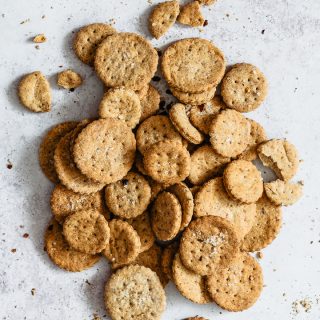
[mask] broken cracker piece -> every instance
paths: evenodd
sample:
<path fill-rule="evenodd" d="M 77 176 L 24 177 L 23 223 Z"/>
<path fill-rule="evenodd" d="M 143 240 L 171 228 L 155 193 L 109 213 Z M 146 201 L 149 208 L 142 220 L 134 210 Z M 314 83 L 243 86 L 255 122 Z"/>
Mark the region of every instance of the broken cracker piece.
<path fill-rule="evenodd" d="M 203 26 L 205 20 L 201 12 L 201 7 L 198 1 L 194 1 L 189 3 L 182 7 L 179 15 L 177 19 L 177 21 L 183 24 L 195 27 Z"/>

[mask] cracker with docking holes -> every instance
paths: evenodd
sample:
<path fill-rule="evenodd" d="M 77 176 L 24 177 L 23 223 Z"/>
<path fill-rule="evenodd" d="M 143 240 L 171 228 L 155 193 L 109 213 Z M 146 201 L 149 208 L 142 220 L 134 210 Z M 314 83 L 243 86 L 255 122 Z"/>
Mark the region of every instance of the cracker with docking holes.
<path fill-rule="evenodd" d="M 193 93 L 185 92 L 178 90 L 174 88 L 170 88 L 171 91 L 174 96 L 182 103 L 186 104 L 197 105 L 204 104 L 208 102 L 213 98 L 216 91 L 216 87 L 213 87 L 205 91 L 198 93 Z"/>
<path fill-rule="evenodd" d="M 148 88 L 146 94 L 140 101 L 141 107 L 141 113 L 140 122 L 141 122 L 158 112 L 160 105 L 160 95 L 158 91 L 155 87 L 150 84 L 149 83 Z"/>
<path fill-rule="evenodd" d="M 174 258 L 179 248 L 179 243 L 178 241 L 174 241 L 174 242 L 165 247 L 163 250 L 161 258 L 161 268 L 162 270 L 171 281 L 173 279 L 172 272 L 172 266 Z"/>
<path fill-rule="evenodd" d="M 58 73 L 57 80 L 57 85 L 66 89 L 74 89 L 78 87 L 82 84 L 83 81 L 81 76 L 77 73 L 74 71 L 70 69 L 68 69 Z"/>
<path fill-rule="evenodd" d="M 180 10 L 179 17 L 178 15 L 177 21 L 182 24 L 187 25 L 194 27 L 199 27 L 204 25 L 205 20 L 201 12 L 201 7 L 198 1 L 191 1 L 182 7 Z"/>

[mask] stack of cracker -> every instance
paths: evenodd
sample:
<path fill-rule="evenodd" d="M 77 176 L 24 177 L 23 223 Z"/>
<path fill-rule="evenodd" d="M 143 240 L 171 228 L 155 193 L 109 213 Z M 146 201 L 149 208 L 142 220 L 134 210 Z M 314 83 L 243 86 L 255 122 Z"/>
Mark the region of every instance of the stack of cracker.
<path fill-rule="evenodd" d="M 105 304 L 111 318 L 117 320 L 124 319 L 147 320 L 160 319 L 166 304 L 164 288 L 171 279 L 183 296 L 195 303 L 202 304 L 214 302 L 226 310 L 241 311 L 253 305 L 260 295 L 263 285 L 262 269 L 251 253 L 263 249 L 275 239 L 281 227 L 281 205 L 292 205 L 301 195 L 301 184 L 289 182 L 298 169 L 298 156 L 295 147 L 285 139 L 268 139 L 262 126 L 242 114 L 258 108 L 267 96 L 267 80 L 257 67 L 247 63 L 235 64 L 226 74 L 226 62 L 223 53 L 210 41 L 197 38 L 185 39 L 175 42 L 165 50 L 161 63 L 162 73 L 170 88 L 179 101 L 172 105 L 168 113 L 159 115 L 160 94 L 150 83 L 158 64 L 158 54 L 148 41 L 139 35 L 131 33 L 117 33 L 112 27 L 102 24 L 92 24 L 81 29 L 76 36 L 74 44 L 75 52 L 83 62 L 92 65 L 107 88 L 98 109 L 100 118 L 59 124 L 48 132 L 40 147 L 40 164 L 46 176 L 56 185 L 51 196 L 52 219 L 45 234 L 46 252 L 56 265 L 69 271 L 80 271 L 93 266 L 102 255 L 109 261 L 113 272 L 105 287 Z M 252 161 L 257 159 L 274 171 L 279 179 L 264 184 L 260 172 Z M 29 102 L 39 106 L 38 93 Z M 221 85 L 221 96 L 216 93 Z M 40 81 L 35 79 L 31 86 Z M 26 87 L 26 79 L 21 87 Z"/>

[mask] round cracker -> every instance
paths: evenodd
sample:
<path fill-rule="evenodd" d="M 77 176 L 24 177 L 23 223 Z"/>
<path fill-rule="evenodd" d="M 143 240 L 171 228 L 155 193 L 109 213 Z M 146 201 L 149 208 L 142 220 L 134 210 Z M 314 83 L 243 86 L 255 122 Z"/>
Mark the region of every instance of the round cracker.
<path fill-rule="evenodd" d="M 142 175 L 133 172 L 129 172 L 123 179 L 116 182 L 110 184 L 106 186 L 105 193 L 106 202 L 108 207 L 112 213 L 122 218 L 128 219 L 137 217 L 144 212 L 147 208 L 150 202 L 151 194 L 151 189 L 148 182 Z"/>
<path fill-rule="evenodd" d="M 99 255 L 92 255 L 84 253 L 79 252 L 70 247 L 63 235 L 62 230 L 62 226 L 56 221 L 52 219 L 49 224 L 46 231 L 45 236 L 45 249 L 48 254 L 49 258 L 59 267 L 68 271 L 77 272 L 82 271 L 91 267 L 100 259 Z"/>
<path fill-rule="evenodd" d="M 125 122 L 130 128 L 134 128 L 138 123 L 140 119 L 141 115 L 141 107 L 139 98 L 133 90 L 124 88 L 115 88 L 107 91 L 104 95 L 100 103 L 99 108 L 99 116 L 102 118 L 113 118 Z"/>
<path fill-rule="evenodd" d="M 140 101 L 141 105 L 141 115 L 140 122 L 141 122 L 158 112 L 160 105 L 160 94 L 156 88 L 150 84 L 149 83 L 148 88 L 146 94 Z"/>
<path fill-rule="evenodd" d="M 180 243 L 180 257 L 184 265 L 189 269 L 202 276 L 212 274 L 218 268 L 228 266 L 236 256 L 236 255 L 239 250 L 239 238 L 236 230 L 228 220 L 215 216 L 204 216 L 192 221 L 183 234 Z"/>
<path fill-rule="evenodd" d="M 67 242 L 68 242 L 70 246 L 76 250 L 84 253 L 95 254 L 100 252 L 105 249 L 108 244 L 110 236 L 110 231 L 108 223 L 101 213 L 93 209 L 86 210 L 78 211 L 71 215 L 66 218 L 63 224 L 63 233 Z"/>
<path fill-rule="evenodd" d="M 177 288 L 182 295 L 193 302 L 200 304 L 205 304 L 210 302 L 211 300 L 206 289 L 205 277 L 201 276 L 186 268 L 183 264 L 180 257 L 178 252 L 175 256 L 172 266 L 172 270 L 173 280 Z"/>
<path fill-rule="evenodd" d="M 144 99 L 146 97 L 149 87 L 150 84 L 148 84 L 146 85 L 140 89 L 139 90 L 135 90 L 135 92 L 138 96 L 140 100 Z"/>
<path fill-rule="evenodd" d="M 179 243 L 176 241 L 164 248 L 162 253 L 161 260 L 161 268 L 162 270 L 171 281 L 173 279 L 172 272 L 172 266 L 174 258 L 179 248 Z"/>
<path fill-rule="evenodd" d="M 173 184 L 179 182 L 183 181 L 189 175 L 190 171 L 190 155 L 186 148 L 183 147 L 181 143 L 171 141 L 170 139 L 166 141 L 158 142 L 150 147 L 146 152 L 143 160 L 144 166 L 147 172 L 151 178 L 161 183 Z"/>
<path fill-rule="evenodd" d="M 220 82 L 225 72 L 225 61 L 223 53 L 208 40 L 197 38 L 190 38 L 177 41 L 168 47 L 164 52 L 161 65 L 163 74 L 166 80 L 170 86 L 184 92 L 197 93 L 208 90 Z"/>
<path fill-rule="evenodd" d="M 156 71 L 158 62 L 158 55 L 156 51 L 148 41 L 140 35 L 132 33 L 117 33 L 106 38 L 99 46 L 96 51 L 94 66 L 98 75 L 107 87 L 119 87 L 123 86 L 135 90 L 139 90 L 149 83 Z"/>
<path fill-rule="evenodd" d="M 219 216 L 231 222 L 237 230 L 240 239 L 242 239 L 251 229 L 255 221 L 256 209 L 256 204 L 243 204 L 230 198 L 225 190 L 223 183 L 222 178 L 218 177 L 207 182 L 195 195 L 195 199 L 194 216 L 199 217 L 211 215 Z"/>
<path fill-rule="evenodd" d="M 50 181 L 56 184 L 59 183 L 59 178 L 56 172 L 54 165 L 54 153 L 55 149 L 61 138 L 76 127 L 78 123 L 73 121 L 61 123 L 55 126 L 46 134 L 41 143 L 39 150 L 39 160 L 40 166 L 43 172 Z"/>
<path fill-rule="evenodd" d="M 207 278 L 207 288 L 213 300 L 222 308 L 231 311 L 242 311 L 249 308 L 256 302 L 260 295 L 263 287 L 263 276 L 261 267 L 257 261 L 247 253 L 243 252 L 238 255 L 237 259 L 232 262 L 228 267 L 218 270 Z"/>
<path fill-rule="evenodd" d="M 78 87 L 82 84 L 83 81 L 81 75 L 70 69 L 68 69 L 58 73 L 57 78 L 57 85 L 66 89 L 74 89 Z"/>
<path fill-rule="evenodd" d="M 81 172 L 93 180 L 108 184 L 122 179 L 132 167 L 135 157 L 136 143 L 134 135 L 130 129 L 121 121 L 109 118 L 94 121 L 81 131 L 76 140 L 73 150 L 74 160 Z"/>
<path fill-rule="evenodd" d="M 213 98 L 216 91 L 216 87 L 213 87 L 208 90 L 198 93 L 194 93 L 184 92 L 171 87 L 170 89 L 172 93 L 181 103 L 195 105 L 199 105 L 207 103 Z"/>
<path fill-rule="evenodd" d="M 240 112 L 248 112 L 255 109 L 263 102 L 266 97 L 268 89 L 267 80 L 262 72 L 256 67 L 250 64 L 242 63 L 233 66 L 227 73 L 223 79 L 221 87 L 221 94 L 225 103 L 226 103 L 228 107 L 232 108 Z"/>
<path fill-rule="evenodd" d="M 234 110 L 228 109 L 224 110 L 213 119 L 210 129 L 210 140 L 211 144 L 215 150 L 217 152 L 221 155 L 227 157 L 235 157 L 242 153 L 246 148 L 250 141 L 250 132 L 251 126 L 249 121 L 240 113 Z"/>
<path fill-rule="evenodd" d="M 136 265 L 134 266 L 128 266 L 116 271 L 110 278 L 105 287 L 105 305 L 112 319 L 117 320 L 131 319 L 140 320 L 159 320 L 166 306 L 166 298 L 164 290 L 155 272 L 148 268 Z"/>
<path fill-rule="evenodd" d="M 75 37 L 73 45 L 74 50 L 79 59 L 83 62 L 87 64 L 92 65 L 94 61 L 94 57 L 96 52 L 96 49 L 101 42 L 107 37 L 117 32 L 111 25 L 100 23 L 95 23 L 83 27 L 78 31 Z"/>
<path fill-rule="evenodd" d="M 152 207 L 151 216 L 151 225 L 155 235 L 158 240 L 165 241 L 171 240 L 177 235 L 179 231 L 181 226 L 181 222 L 182 212 L 181 206 L 176 196 L 169 192 L 165 191 L 158 195 Z"/>

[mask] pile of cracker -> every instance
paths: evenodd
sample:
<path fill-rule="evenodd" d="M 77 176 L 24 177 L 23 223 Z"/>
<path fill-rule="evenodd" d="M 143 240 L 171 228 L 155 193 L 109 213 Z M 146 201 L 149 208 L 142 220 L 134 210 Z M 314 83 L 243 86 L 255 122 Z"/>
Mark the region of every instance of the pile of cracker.
<path fill-rule="evenodd" d="M 160 93 L 149 83 L 157 70 L 159 55 L 149 42 L 141 36 L 133 33 L 118 33 L 110 25 L 92 24 L 81 29 L 76 35 L 74 45 L 75 53 L 85 63 L 92 65 L 105 86 L 106 91 L 98 108 L 99 118 L 58 124 L 47 133 L 40 146 L 40 164 L 44 173 L 55 185 L 51 198 L 52 217 L 45 235 L 45 246 L 50 259 L 59 267 L 69 271 L 81 271 L 93 266 L 103 255 L 110 264 L 113 272 L 105 287 L 105 304 L 111 318 L 117 320 L 124 319 L 147 320 L 160 319 L 166 304 L 164 288 L 170 279 L 184 297 L 197 304 L 215 303 L 225 310 L 242 311 L 253 305 L 260 295 L 263 285 L 262 269 L 251 253 L 262 250 L 275 239 L 281 227 L 281 205 L 292 205 L 302 194 L 302 184 L 290 182 L 297 171 L 299 162 L 296 148 L 285 139 L 269 139 L 261 125 L 243 114 L 259 107 L 267 95 L 267 81 L 263 73 L 255 66 L 246 63 L 234 64 L 226 73 L 226 60 L 221 50 L 208 40 L 197 38 L 182 39 L 168 46 L 161 57 L 161 70 L 167 84 L 178 101 L 168 107 L 168 112 L 159 109 Z M 35 81 L 28 84 L 34 95 L 27 101 L 41 106 L 48 93 L 41 84 L 44 77 L 38 75 Z M 278 179 L 265 183 L 255 163 L 259 162 L 273 170 Z"/>

